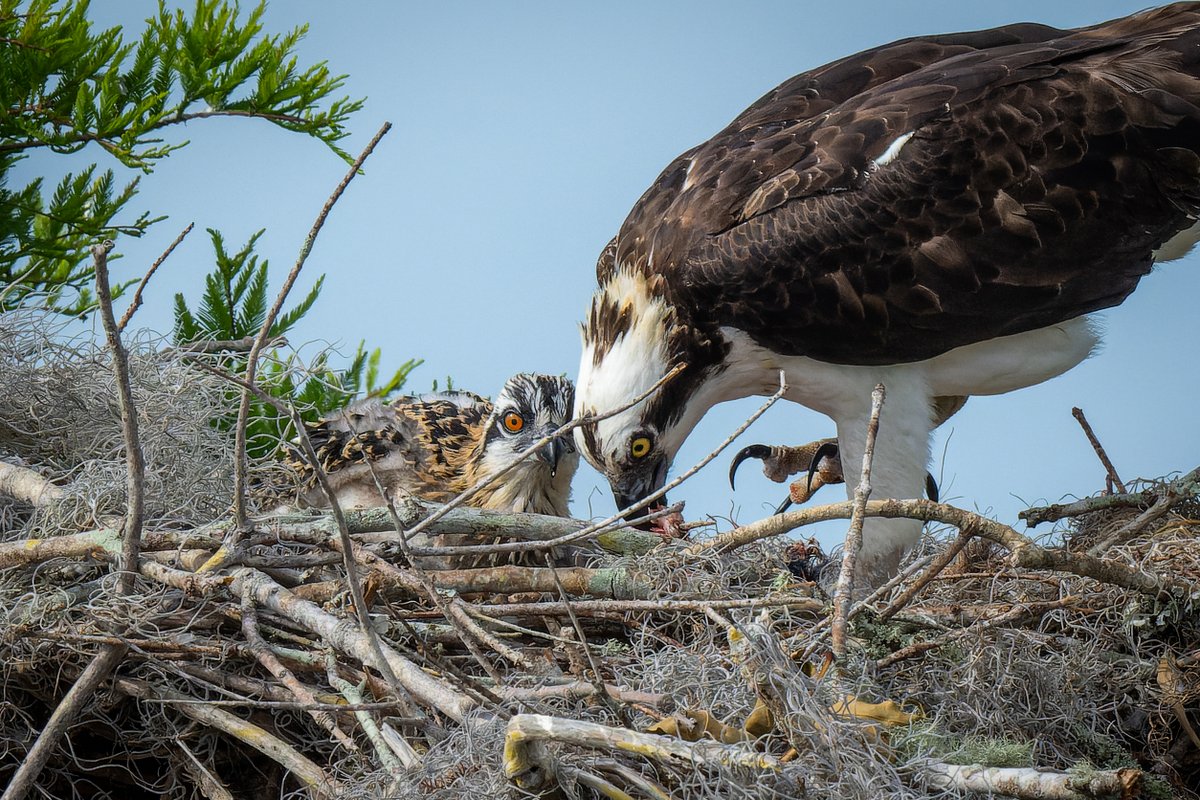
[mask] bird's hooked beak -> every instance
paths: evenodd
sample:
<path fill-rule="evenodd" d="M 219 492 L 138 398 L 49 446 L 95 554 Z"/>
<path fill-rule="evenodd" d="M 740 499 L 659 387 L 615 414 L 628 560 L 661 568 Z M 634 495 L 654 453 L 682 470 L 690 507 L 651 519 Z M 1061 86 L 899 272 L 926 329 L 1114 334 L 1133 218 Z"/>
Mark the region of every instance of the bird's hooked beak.
<path fill-rule="evenodd" d="M 537 458 L 549 466 L 551 473 L 551 477 L 555 477 L 559 468 L 560 463 L 564 456 L 574 451 L 574 445 L 569 439 L 560 436 L 552 440 L 537 452 Z"/>
<path fill-rule="evenodd" d="M 623 510 L 635 505 L 662 488 L 665 484 L 669 465 L 666 458 L 659 456 L 652 463 L 647 464 L 636 470 L 630 470 L 609 479 L 618 510 Z M 650 509 L 643 509 L 627 513 L 626 519 L 634 519 L 646 515 Z M 651 508 L 667 505 L 667 498 L 663 496 L 655 501 Z"/>

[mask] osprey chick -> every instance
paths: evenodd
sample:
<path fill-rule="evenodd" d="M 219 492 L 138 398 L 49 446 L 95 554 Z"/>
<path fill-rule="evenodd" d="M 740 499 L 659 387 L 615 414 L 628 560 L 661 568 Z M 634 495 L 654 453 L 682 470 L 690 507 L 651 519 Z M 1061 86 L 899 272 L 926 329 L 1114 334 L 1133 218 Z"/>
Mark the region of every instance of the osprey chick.
<path fill-rule="evenodd" d="M 875 498 L 916 498 L 923 491 L 936 408 L 970 395 L 1003 393 L 1045 381 L 1077 365 L 1095 349 L 1099 338 L 1087 315 L 1123 302 L 1159 256 L 1178 257 L 1196 241 L 1200 187 L 1200 5 L 1180 3 L 1088 28 L 1067 31 L 1034 24 L 903 40 L 854 55 L 794 77 L 757 101 L 717 135 L 674 160 L 639 200 L 596 265 L 599 285 L 584 325 L 576 414 L 609 412 L 647 390 L 677 364 L 687 368 L 653 396 L 628 410 L 576 431 L 577 444 L 589 461 L 609 478 L 618 506 L 629 506 L 661 487 L 680 445 L 711 405 L 749 395 L 774 393 L 784 371 L 790 398 L 833 418 L 851 496 L 857 483 L 873 386 L 882 381 L 887 389 L 872 477 Z M 892 572 L 922 527 L 916 520 L 868 520 L 859 576 L 875 583 Z"/>
<path fill-rule="evenodd" d="M 389 491 L 443 503 L 510 465 L 518 454 L 569 421 L 574 399 L 573 383 L 562 377 L 521 373 L 507 380 L 494 403 L 470 392 L 459 391 L 402 397 L 387 404 L 374 399 L 352 405 L 335 415 L 309 426 L 309 436 L 341 506 L 350 508 L 384 505 L 371 471 Z M 568 516 L 570 485 L 578 464 L 578 455 L 571 440 L 560 437 L 525 459 L 514 470 L 473 497 L 468 505 L 496 510 Z M 307 506 L 324 507 L 328 503 L 309 463 L 296 452 L 288 461 L 306 480 L 301 500 Z"/>

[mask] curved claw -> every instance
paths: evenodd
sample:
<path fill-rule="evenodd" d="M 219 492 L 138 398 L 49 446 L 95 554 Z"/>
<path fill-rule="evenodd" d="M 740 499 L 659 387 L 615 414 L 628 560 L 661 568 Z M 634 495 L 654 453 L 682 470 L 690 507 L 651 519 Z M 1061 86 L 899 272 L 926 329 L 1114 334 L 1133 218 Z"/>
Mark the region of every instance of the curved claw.
<path fill-rule="evenodd" d="M 808 470 L 806 488 L 806 492 L 811 495 L 813 478 L 817 471 L 820 463 L 823 458 L 837 458 L 839 454 L 839 450 L 837 441 L 822 443 L 816 450 L 811 458 Z"/>
<path fill-rule="evenodd" d="M 931 473 L 927 473 L 926 477 L 925 486 L 927 498 L 933 502 L 939 502 L 939 487 Z"/>
<path fill-rule="evenodd" d="M 794 502 L 789 491 L 789 493 L 779 505 L 774 512 L 774 515 L 778 515 L 784 513 Z"/>
<path fill-rule="evenodd" d="M 743 448 L 734 457 L 729 470 L 729 482 L 732 490 L 735 490 L 735 474 L 742 462 L 749 458 L 767 459 L 771 452 L 771 448 L 765 445 L 759 444 L 754 444 Z"/>

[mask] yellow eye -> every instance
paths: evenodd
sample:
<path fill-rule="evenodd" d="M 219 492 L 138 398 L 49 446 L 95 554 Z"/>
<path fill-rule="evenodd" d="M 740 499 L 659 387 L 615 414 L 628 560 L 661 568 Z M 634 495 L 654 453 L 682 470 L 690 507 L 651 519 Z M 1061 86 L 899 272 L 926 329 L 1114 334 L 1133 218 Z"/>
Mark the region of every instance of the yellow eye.
<path fill-rule="evenodd" d="M 510 432 L 515 433 L 520 432 L 523 428 L 525 423 L 523 417 L 516 412 L 510 411 L 503 418 L 503 424 L 505 429 Z"/>
<path fill-rule="evenodd" d="M 652 447 L 652 443 L 650 438 L 645 436 L 639 436 L 632 440 L 630 446 L 630 453 L 633 458 L 640 459 L 648 455 Z"/>

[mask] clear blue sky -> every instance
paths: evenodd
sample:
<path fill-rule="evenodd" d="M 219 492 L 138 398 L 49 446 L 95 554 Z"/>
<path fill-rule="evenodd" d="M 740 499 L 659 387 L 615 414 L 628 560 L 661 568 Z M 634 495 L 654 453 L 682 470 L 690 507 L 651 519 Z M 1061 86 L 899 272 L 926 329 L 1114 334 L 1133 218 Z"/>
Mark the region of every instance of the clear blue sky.
<path fill-rule="evenodd" d="M 418 391 L 449 373 L 461 387 L 492 395 L 515 370 L 576 374 L 579 349 L 578 325 L 594 287 L 594 260 L 644 189 L 676 154 L 712 135 L 757 97 L 795 73 L 862 49 L 907 36 L 1031 21 L 1063 26 L 1086 25 L 1140 9 L 1142 2 L 1079 0 L 995 3 L 937 2 L 705 2 L 335 3 L 275 1 L 266 12 L 266 27 L 277 32 L 307 22 L 311 29 L 299 48 L 303 63 L 326 59 L 335 72 L 348 74 L 346 93 L 368 98 L 345 147 L 356 153 L 386 119 L 396 125 L 331 216 L 310 260 L 300 287 L 327 273 L 323 297 L 291 341 L 333 342 L 349 353 L 362 338 L 396 364 L 414 355 L 426 359 L 409 384 Z M 949 423 L 935 446 L 933 469 L 951 499 L 1011 522 L 1026 504 L 1092 492 L 1103 486 L 1103 472 L 1072 417 L 1071 405 L 1082 405 L 1124 478 L 1188 469 L 1200 462 L 1195 298 L 1200 297 L 1200 264 L 1194 255 L 1152 274 L 1124 306 L 1107 314 L 1106 350 L 1062 378 L 1013 395 L 974 399 Z M 346 166 L 317 143 L 254 121 L 208 120 L 171 135 L 193 141 L 144 180 L 135 206 L 170 215 L 144 241 L 119 241 L 121 278 L 137 277 L 188 221 L 198 228 L 155 280 L 135 325 L 168 332 L 173 292 L 196 295 L 212 258 L 204 227 L 220 228 L 233 246 L 266 227 L 259 251 L 270 259 L 276 286 L 291 265 L 312 220 Z M 726 485 L 724 456 L 672 496 L 686 501 L 689 520 L 709 514 L 749 521 L 767 513 L 784 492 L 746 465 L 736 495 Z M 833 434 L 831 422 L 794 404 L 780 403 L 730 450 L 755 441 L 799 443 Z M 760 403 L 753 399 L 717 408 L 697 428 L 675 464 L 680 471 L 704 455 Z M 122 24 L 133 35 L 156 2 L 95 0 L 91 15 L 102 25 Z M 613 505 L 604 480 L 584 465 L 575 484 L 575 510 L 582 515 L 609 513 Z M 22 170 L 58 172 L 64 160 L 42 154 L 23 163 Z M 817 499 L 838 501 L 841 491 L 829 488 Z M 841 527 L 823 529 L 826 542 L 838 538 Z"/>

